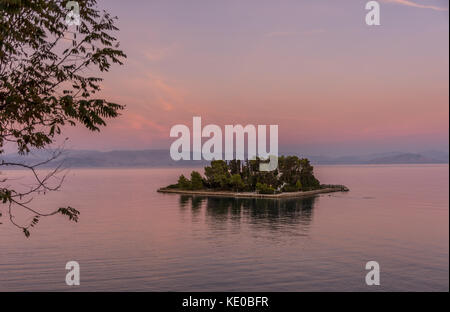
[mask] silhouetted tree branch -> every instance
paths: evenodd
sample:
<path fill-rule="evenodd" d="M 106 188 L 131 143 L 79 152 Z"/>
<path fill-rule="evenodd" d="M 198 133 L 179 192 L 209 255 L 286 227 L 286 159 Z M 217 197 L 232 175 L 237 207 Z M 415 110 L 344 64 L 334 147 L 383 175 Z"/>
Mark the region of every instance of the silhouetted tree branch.
<path fill-rule="evenodd" d="M 56 160 L 61 155 L 62 149 L 54 150 L 46 160 L 33 164 L 27 164 L 21 161 L 7 161 L 1 158 L 7 145 L 15 148 L 19 155 L 26 156 L 33 149 L 44 149 L 53 144 L 65 125 L 81 125 L 92 131 L 99 131 L 101 126 L 106 126 L 106 119 L 117 117 L 124 106 L 96 97 L 100 89 L 102 78 L 86 74 L 86 72 L 104 72 L 109 70 L 112 64 L 121 64 L 126 55 L 120 50 L 118 40 L 111 34 L 119 29 L 114 25 L 117 18 L 111 16 L 108 12 L 99 10 L 95 0 L 78 0 L 80 9 L 79 16 L 80 22 L 79 26 L 69 26 L 65 20 L 68 11 L 65 6 L 68 1 L 54 0 L 1 0 L 0 5 L 0 168 L 21 168 L 30 172 L 34 182 L 26 191 L 19 191 L 16 186 L 10 184 L 7 177 L 0 179 L 0 218 L 4 208 L 11 223 L 23 230 L 26 236 L 30 235 L 29 228 L 37 224 L 40 217 L 62 214 L 68 216 L 70 220 L 77 221 L 79 212 L 71 207 L 57 209 L 50 213 L 42 213 L 30 206 L 32 194 L 42 194 L 59 190 L 64 180 L 62 164 L 57 165 L 54 169 L 44 173 L 39 169 Z M 31 223 L 23 225 L 15 220 L 14 209 L 22 209 L 35 215 Z"/>

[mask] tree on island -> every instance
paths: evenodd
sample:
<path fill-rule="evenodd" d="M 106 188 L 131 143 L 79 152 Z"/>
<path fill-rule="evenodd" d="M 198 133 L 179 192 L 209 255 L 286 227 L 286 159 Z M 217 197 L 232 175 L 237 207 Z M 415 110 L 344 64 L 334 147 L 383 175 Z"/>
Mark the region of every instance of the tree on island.
<path fill-rule="evenodd" d="M 282 156 L 278 158 L 278 169 L 271 171 L 258 171 L 259 167 L 260 159 L 246 160 L 243 164 L 238 160 L 232 160 L 228 162 L 221 160 L 212 160 L 210 166 L 205 167 L 205 176 L 203 179 L 197 171 L 193 171 L 191 175 L 191 181 L 182 175 L 176 184 L 168 187 L 186 190 L 200 189 L 215 190 L 256 192 L 264 194 L 271 194 L 283 192 L 292 192 L 313 190 L 321 188 L 320 182 L 315 177 L 313 173 L 313 168 L 308 159 L 295 156 Z"/>
<path fill-rule="evenodd" d="M 201 175 L 197 171 L 193 171 L 191 174 L 191 189 L 196 190 L 202 189 L 203 187 L 203 179 Z"/>
<path fill-rule="evenodd" d="M 245 189 L 245 185 L 244 182 L 243 182 L 240 174 L 236 173 L 231 176 L 231 180 L 230 183 L 232 187 L 233 191 L 239 192 Z"/>
<path fill-rule="evenodd" d="M 50 145 L 55 142 L 65 125 L 81 125 L 92 131 L 99 131 L 101 126 L 105 126 L 107 118 L 115 118 L 124 107 L 97 96 L 102 78 L 91 74 L 96 71 L 107 72 L 113 63 L 121 65 L 126 56 L 119 48 L 119 43 L 112 33 L 119 29 L 114 25 L 117 18 L 104 11 L 99 11 L 95 0 L 78 0 L 79 8 L 79 26 L 69 25 L 66 20 L 70 8 L 66 8 L 67 1 L 48 0 L 24 1 L 6 0 L 0 2 L 0 156 L 5 153 L 5 148 L 14 149 L 21 155 L 27 155 L 34 149 L 48 149 L 49 156 L 42 162 L 31 164 L 24 162 L 10 162 L 0 158 L 0 168 L 23 168 L 29 171 L 34 180 L 34 184 L 23 190 L 11 185 L 11 181 L 4 173 L 0 180 L 0 217 L 8 214 L 10 222 L 21 229 L 28 238 L 30 234 L 29 229 L 37 224 L 40 217 L 61 214 L 76 222 L 80 212 L 70 206 L 56 209 L 50 212 L 41 212 L 30 206 L 32 195 L 58 190 L 64 178 L 61 165 L 48 173 L 42 174 L 37 169 L 44 165 L 57 159 L 61 154 L 61 147 L 49 150 Z M 23 209 L 33 216 L 30 224 L 16 220 L 14 209 Z"/>
<path fill-rule="evenodd" d="M 178 182 L 177 184 L 180 189 L 191 189 L 192 184 L 191 183 L 184 175 L 181 175 L 178 180 Z"/>

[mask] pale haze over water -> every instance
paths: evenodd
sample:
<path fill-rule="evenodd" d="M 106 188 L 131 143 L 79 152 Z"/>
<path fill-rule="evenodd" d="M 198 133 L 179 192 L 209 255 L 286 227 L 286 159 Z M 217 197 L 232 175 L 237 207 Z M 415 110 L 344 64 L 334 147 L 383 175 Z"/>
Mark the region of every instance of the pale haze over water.
<path fill-rule="evenodd" d="M 175 182 L 180 173 L 189 174 L 192 169 L 80 169 L 70 171 L 62 191 L 45 196 L 35 201 L 35 207 L 52 208 L 70 205 L 81 211 L 79 224 L 68 222 L 62 216 L 42 219 L 28 240 L 2 216 L 0 228 L 0 291 L 94 290 L 113 291 L 381 291 L 449 291 L 449 165 L 397 165 L 355 166 L 315 166 L 315 173 L 322 183 L 346 184 L 351 192 L 326 194 L 306 199 L 275 200 L 200 198 L 157 193 L 155 189 Z M 71 287 L 65 285 L 65 263 L 72 260 L 78 261 L 81 269 L 81 286 Z M 379 262 L 381 270 L 381 286 L 365 285 L 365 263 L 372 260 Z M 26 174 L 22 171 L 9 171 L 8 176 L 18 178 Z"/>

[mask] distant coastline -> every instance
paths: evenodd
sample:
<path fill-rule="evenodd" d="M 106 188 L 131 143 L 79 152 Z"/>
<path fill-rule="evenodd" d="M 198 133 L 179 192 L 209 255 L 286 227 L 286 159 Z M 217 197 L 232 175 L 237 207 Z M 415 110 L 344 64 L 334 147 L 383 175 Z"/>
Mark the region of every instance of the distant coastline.
<path fill-rule="evenodd" d="M 170 154 L 168 150 L 123 150 L 103 152 L 99 151 L 66 150 L 60 158 L 42 167 L 54 168 L 64 161 L 64 167 L 69 168 L 171 168 L 194 167 L 202 167 L 208 164 L 208 161 L 202 160 L 185 160 L 175 161 L 170 158 Z M 413 153 L 395 152 L 379 154 L 374 154 L 362 156 L 344 156 L 302 155 L 310 160 L 313 165 L 370 165 L 393 164 L 448 164 L 448 151 L 443 152 Z M 18 162 L 31 164 L 40 162 L 48 158 L 48 153 L 43 151 L 33 151 L 32 154 L 25 156 L 14 154 L 7 154 L 0 156 L 0 161 Z M 13 168 L 1 168 L 3 170 Z M 295 155 L 298 153 L 291 153 L 290 154 Z"/>

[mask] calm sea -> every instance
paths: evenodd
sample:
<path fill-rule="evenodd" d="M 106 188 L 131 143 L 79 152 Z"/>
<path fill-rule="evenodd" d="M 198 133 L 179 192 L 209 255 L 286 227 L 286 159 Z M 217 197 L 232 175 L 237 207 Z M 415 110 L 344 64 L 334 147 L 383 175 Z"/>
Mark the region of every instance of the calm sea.
<path fill-rule="evenodd" d="M 2 216 L 0 228 L 0 291 L 224 291 L 449 291 L 449 165 L 418 165 L 356 166 L 315 166 L 316 174 L 323 183 L 346 184 L 351 190 L 347 193 L 324 194 L 313 198 L 277 200 L 206 198 L 157 193 L 156 188 L 175 182 L 180 173 L 189 173 L 191 169 L 77 169 L 69 172 L 62 191 L 35 199 L 33 206 L 43 210 L 70 205 L 82 211 L 79 223 L 71 223 L 61 216 L 42 219 L 28 239 Z M 80 262 L 81 286 L 71 287 L 65 285 L 65 263 L 72 260 Z M 374 260 L 381 265 L 381 286 L 366 286 L 365 281 L 365 263 Z M 8 171 L 18 184 L 25 175 L 24 171 Z"/>

